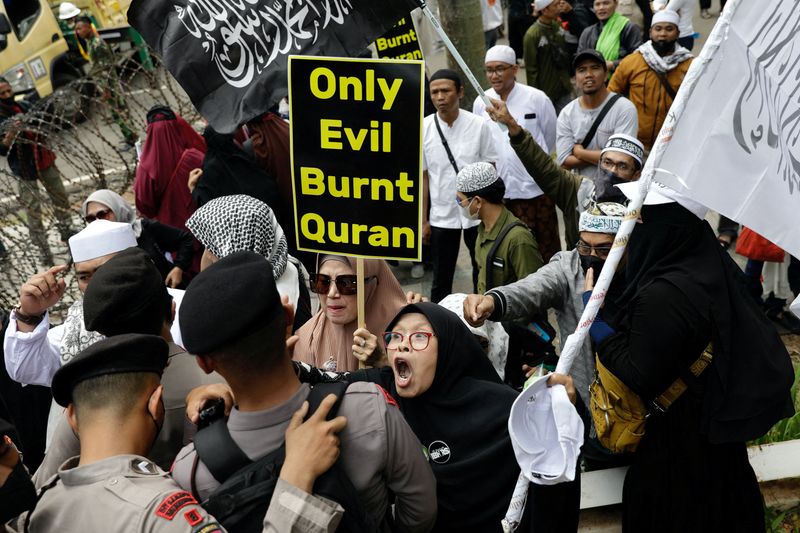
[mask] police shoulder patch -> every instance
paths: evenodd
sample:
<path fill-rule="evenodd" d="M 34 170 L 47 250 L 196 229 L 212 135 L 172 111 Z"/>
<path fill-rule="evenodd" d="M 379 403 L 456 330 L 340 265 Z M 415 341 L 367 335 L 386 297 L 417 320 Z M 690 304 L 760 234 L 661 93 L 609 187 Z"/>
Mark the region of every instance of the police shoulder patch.
<path fill-rule="evenodd" d="M 172 520 L 175 517 L 179 510 L 188 505 L 197 504 L 196 500 L 188 491 L 178 491 L 171 494 L 161 502 L 157 506 L 155 514 L 160 517 L 168 520 Z"/>
<path fill-rule="evenodd" d="M 398 407 L 398 403 L 390 393 L 378 384 L 375 384 L 378 389 L 382 392 L 385 398 L 387 403 L 396 407 Z"/>
<path fill-rule="evenodd" d="M 191 509 L 184 513 L 184 517 L 190 526 L 196 526 L 202 522 L 205 518 L 195 509 Z"/>

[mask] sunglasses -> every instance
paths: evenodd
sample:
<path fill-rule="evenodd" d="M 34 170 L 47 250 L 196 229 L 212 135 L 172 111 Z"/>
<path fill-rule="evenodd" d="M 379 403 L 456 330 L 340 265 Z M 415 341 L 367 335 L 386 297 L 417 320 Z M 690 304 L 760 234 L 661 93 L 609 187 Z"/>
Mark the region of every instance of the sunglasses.
<path fill-rule="evenodd" d="M 328 275 L 317 273 L 310 274 L 310 290 L 318 294 L 328 294 L 332 282 L 336 284 L 337 290 L 340 295 L 353 295 L 357 294 L 357 275 L 340 275 L 333 279 Z M 377 277 L 375 276 L 365 277 L 365 283 Z"/>
<path fill-rule="evenodd" d="M 108 216 L 112 213 L 112 209 L 102 209 L 93 214 L 87 215 L 84 219 L 87 223 L 91 223 L 98 219 L 107 220 Z"/>

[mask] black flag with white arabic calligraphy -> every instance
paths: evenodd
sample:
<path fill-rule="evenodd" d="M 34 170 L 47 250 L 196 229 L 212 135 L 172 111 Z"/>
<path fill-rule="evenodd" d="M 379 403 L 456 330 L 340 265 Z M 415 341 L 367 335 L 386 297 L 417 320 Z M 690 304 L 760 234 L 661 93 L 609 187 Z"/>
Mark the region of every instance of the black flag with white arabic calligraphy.
<path fill-rule="evenodd" d="M 178 81 L 199 111 L 218 132 L 231 132 L 240 124 L 265 112 L 287 94 L 287 67 L 289 55 L 308 55 L 349 57 L 358 54 L 410 11 L 412 4 L 407 0 L 133 0 L 128 11 L 129 23 L 162 58 L 165 65 Z"/>

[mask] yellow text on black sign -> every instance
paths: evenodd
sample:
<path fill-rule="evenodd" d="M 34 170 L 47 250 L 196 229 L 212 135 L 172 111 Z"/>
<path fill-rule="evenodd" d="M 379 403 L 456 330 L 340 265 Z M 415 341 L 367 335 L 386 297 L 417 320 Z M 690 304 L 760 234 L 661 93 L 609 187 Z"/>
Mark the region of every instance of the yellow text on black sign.
<path fill-rule="evenodd" d="M 293 184 L 298 248 L 311 251 L 382 258 L 419 259 L 421 206 L 420 175 L 422 68 L 420 62 L 351 60 L 299 57 L 290 59 L 290 86 Z"/>

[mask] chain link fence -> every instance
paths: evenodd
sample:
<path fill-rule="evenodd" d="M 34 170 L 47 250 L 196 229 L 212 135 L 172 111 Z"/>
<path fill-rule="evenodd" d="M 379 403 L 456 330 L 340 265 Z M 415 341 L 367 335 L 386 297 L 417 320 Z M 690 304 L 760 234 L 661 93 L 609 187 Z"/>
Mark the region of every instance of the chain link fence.
<path fill-rule="evenodd" d="M 14 115 L 0 126 L 0 141 L 9 148 L 5 158 L 0 158 L 0 265 L 0 306 L 7 310 L 16 305 L 20 285 L 33 274 L 70 261 L 66 238 L 85 226 L 80 216 L 80 205 L 93 190 L 108 188 L 121 194 L 133 204 L 130 192 L 136 172 L 137 150 L 124 142 L 137 137 L 143 144 L 146 112 L 155 104 L 166 104 L 192 124 L 198 124 L 201 118 L 179 85 L 148 50 L 132 49 L 118 57 L 115 64 L 102 69 L 94 68 L 92 76 L 78 79 L 58 88 L 49 96 L 32 103 L 25 113 Z M 68 292 L 52 312 L 56 320 L 79 295 L 73 272 L 67 273 Z M 53 154 L 56 160 L 48 166 Z"/>

